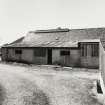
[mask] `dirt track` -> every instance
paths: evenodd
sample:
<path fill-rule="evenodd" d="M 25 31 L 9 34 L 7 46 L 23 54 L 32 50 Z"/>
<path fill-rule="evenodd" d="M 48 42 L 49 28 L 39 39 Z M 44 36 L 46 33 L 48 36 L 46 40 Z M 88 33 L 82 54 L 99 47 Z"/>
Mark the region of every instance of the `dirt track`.
<path fill-rule="evenodd" d="M 89 96 L 88 91 L 92 85 L 93 80 L 97 78 L 98 73 L 82 72 L 77 72 L 69 71 L 71 72 L 65 71 L 55 71 L 51 69 L 51 71 L 48 70 L 48 67 L 47 69 L 42 67 L 27 67 L 15 65 L 0 64 L 0 86 L 1 84 L 0 90 L 0 94 L 1 98 L 0 99 L 1 105 L 83 105 L 98 105 L 98 103 Z M 86 76 L 87 73 L 87 78 Z"/>

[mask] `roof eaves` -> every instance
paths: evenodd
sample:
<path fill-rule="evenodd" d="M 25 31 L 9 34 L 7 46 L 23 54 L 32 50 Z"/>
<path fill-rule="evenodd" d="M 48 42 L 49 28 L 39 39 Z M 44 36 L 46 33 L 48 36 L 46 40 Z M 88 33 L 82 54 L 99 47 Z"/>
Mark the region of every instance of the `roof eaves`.
<path fill-rule="evenodd" d="M 37 30 L 33 33 L 50 33 L 63 32 L 69 32 L 71 30 L 67 28 L 64 29 L 55 29 L 43 30 Z"/>

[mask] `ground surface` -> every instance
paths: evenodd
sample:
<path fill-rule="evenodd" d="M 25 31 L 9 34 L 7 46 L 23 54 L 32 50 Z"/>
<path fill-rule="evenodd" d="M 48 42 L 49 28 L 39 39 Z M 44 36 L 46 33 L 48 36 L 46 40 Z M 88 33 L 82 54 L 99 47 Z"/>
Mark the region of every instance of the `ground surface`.
<path fill-rule="evenodd" d="M 88 91 L 91 89 L 93 81 L 98 78 L 98 73 L 93 70 L 92 71 L 87 69 L 79 69 L 73 68 L 75 69 L 65 68 L 61 68 L 53 66 L 30 66 L 26 65 L 10 64 L 5 64 L 1 63 L 0 66 L 0 105 L 99 105 L 96 100 L 92 99 L 90 96 Z M 64 70 L 66 71 L 61 71 Z"/>

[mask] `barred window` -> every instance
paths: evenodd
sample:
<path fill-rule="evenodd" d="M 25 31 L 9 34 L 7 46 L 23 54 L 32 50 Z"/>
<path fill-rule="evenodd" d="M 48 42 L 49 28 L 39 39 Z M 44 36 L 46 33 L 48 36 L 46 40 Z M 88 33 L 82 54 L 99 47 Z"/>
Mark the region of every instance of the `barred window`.
<path fill-rule="evenodd" d="M 62 56 L 67 56 L 68 55 L 69 56 L 70 55 L 70 51 L 61 51 L 60 54 Z"/>
<path fill-rule="evenodd" d="M 97 57 L 98 55 L 99 57 L 99 45 L 97 44 L 92 44 L 91 47 L 92 51 L 91 49 L 91 56 Z"/>
<path fill-rule="evenodd" d="M 46 50 L 44 49 L 34 49 L 34 56 L 44 57 L 46 54 Z"/>
<path fill-rule="evenodd" d="M 18 50 L 20 49 L 16 50 L 15 49 L 15 54 L 22 54 L 22 50 Z"/>

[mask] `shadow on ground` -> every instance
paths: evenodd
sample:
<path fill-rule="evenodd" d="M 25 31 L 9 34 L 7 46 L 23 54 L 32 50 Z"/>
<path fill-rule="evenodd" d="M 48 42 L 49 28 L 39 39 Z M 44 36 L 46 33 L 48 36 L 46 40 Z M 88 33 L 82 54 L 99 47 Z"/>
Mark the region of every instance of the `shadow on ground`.
<path fill-rule="evenodd" d="M 5 93 L 6 95 L 5 90 L 0 84 L 0 105 L 3 105 L 3 103 L 5 99 Z"/>
<path fill-rule="evenodd" d="M 45 93 L 42 93 L 44 92 L 40 90 L 36 92 L 35 93 L 34 91 L 32 96 L 24 96 L 24 105 L 50 105 L 49 99 Z"/>

